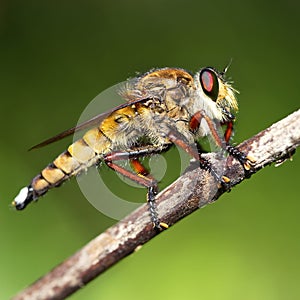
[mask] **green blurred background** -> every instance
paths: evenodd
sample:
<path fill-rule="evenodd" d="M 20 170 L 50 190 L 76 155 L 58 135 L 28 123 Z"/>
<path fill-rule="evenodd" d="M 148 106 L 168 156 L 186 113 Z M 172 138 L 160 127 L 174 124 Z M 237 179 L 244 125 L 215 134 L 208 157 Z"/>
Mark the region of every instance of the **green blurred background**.
<path fill-rule="evenodd" d="M 65 149 L 70 139 L 37 151 L 27 152 L 29 147 L 75 124 L 86 105 L 102 90 L 129 77 L 156 67 L 181 67 L 193 71 L 208 65 L 221 69 L 233 58 L 229 73 L 240 93 L 239 98 L 240 109 L 236 126 L 235 143 L 242 141 L 299 108 L 299 4 L 295 1 L 137 1 L 13 1 L 0 2 L 0 58 L 1 136 L 0 241 L 0 299 L 7 299 L 54 267 L 116 221 L 101 214 L 86 201 L 74 180 L 51 192 L 37 204 L 20 213 L 10 209 L 9 204 L 19 190 L 23 186 L 59 153 Z M 224 196 L 217 202 L 189 216 L 144 246 L 142 250 L 128 257 L 70 298 L 75 299 L 250 299 L 300 299 L 300 230 L 299 217 L 300 207 L 298 191 L 300 158 L 296 153 L 293 162 L 287 162 L 278 168 L 268 167 Z M 146 192 L 128 188 L 124 193 L 142 200 Z"/>

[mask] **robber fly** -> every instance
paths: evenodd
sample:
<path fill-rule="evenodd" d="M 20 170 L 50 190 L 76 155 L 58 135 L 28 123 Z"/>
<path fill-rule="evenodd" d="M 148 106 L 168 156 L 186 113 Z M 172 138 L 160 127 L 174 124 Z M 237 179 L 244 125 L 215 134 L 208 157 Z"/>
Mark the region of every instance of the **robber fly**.
<path fill-rule="evenodd" d="M 210 172 L 217 182 L 223 184 L 229 183 L 230 179 L 217 173 L 209 161 L 204 159 L 195 144 L 198 139 L 210 135 L 218 147 L 240 161 L 246 170 L 249 170 L 254 159 L 247 156 L 229 144 L 234 118 L 234 113 L 238 108 L 235 91 L 229 82 L 224 79 L 225 72 L 220 72 L 210 67 L 204 67 L 193 76 L 183 69 L 171 68 L 156 69 L 136 78 L 129 80 L 121 91 L 121 96 L 127 101 L 106 113 L 101 114 L 78 126 L 70 129 L 33 147 L 38 148 L 85 128 L 90 127 L 83 137 L 72 144 L 61 154 L 35 177 L 27 187 L 22 188 L 12 203 L 18 210 L 22 210 L 31 202 L 36 200 L 50 189 L 58 186 L 69 178 L 78 174 L 89 167 L 103 162 L 112 169 L 148 189 L 147 198 L 151 220 L 156 228 L 167 227 L 166 223 L 160 222 L 155 206 L 155 197 L 158 192 L 158 186 L 157 182 L 143 165 L 140 158 L 165 151 L 174 144 L 180 147 L 198 161 L 201 168 Z M 129 160 L 132 171 L 122 167 L 117 162 L 121 160 Z M 226 125 L 225 136 L 221 137 L 215 125 Z"/>

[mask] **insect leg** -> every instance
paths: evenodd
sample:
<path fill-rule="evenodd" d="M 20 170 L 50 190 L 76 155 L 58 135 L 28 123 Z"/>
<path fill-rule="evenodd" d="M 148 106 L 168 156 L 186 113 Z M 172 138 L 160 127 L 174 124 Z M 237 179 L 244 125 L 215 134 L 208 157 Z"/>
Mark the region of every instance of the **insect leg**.
<path fill-rule="evenodd" d="M 231 121 L 227 121 L 229 122 L 225 122 L 224 125 L 226 125 L 226 127 L 225 131 L 224 136 L 226 143 L 229 143 L 231 137 L 233 132 L 233 122 Z"/>
<path fill-rule="evenodd" d="M 173 143 L 180 147 L 189 154 L 197 160 L 200 164 L 200 168 L 207 171 L 214 177 L 216 181 L 222 184 L 226 184 L 231 181 L 228 177 L 224 176 L 219 176 L 218 172 L 215 170 L 210 162 L 202 157 L 201 158 L 201 154 L 196 151 L 197 147 L 192 147 L 183 139 L 173 132 L 169 132 L 168 137 Z"/>
<path fill-rule="evenodd" d="M 168 224 L 161 222 L 160 221 L 159 223 L 157 209 L 156 211 L 155 197 L 158 192 L 158 188 L 157 183 L 156 184 L 156 186 L 150 186 L 148 189 L 147 198 L 147 202 L 149 206 L 150 215 L 153 223 L 155 227 L 159 229 L 164 228 L 168 228 Z M 131 166 L 137 174 L 141 176 L 145 176 L 150 179 L 151 179 L 156 182 L 154 178 L 149 174 L 149 172 L 139 160 L 139 158 L 134 158 L 130 159 Z"/>
<path fill-rule="evenodd" d="M 232 156 L 238 160 L 243 166 L 246 171 L 249 171 L 251 167 L 251 163 L 255 163 L 255 159 L 251 157 L 246 155 L 242 152 L 233 146 L 232 146 L 227 142 L 230 138 L 232 131 L 232 124 L 228 124 L 231 122 L 228 122 L 227 126 L 228 126 L 225 132 L 225 143 L 223 140 L 219 135 L 217 130 L 212 119 L 207 116 L 202 110 L 198 112 L 192 116 L 190 123 L 190 127 L 193 128 L 198 121 L 198 127 L 203 118 L 206 122 L 217 146 L 226 151 Z"/>
<path fill-rule="evenodd" d="M 249 163 L 254 163 L 255 161 L 255 159 L 249 156 L 247 156 L 236 148 L 230 145 L 229 142 L 230 139 L 233 131 L 233 123 L 232 121 L 229 121 L 224 123 L 225 126 L 226 124 L 226 129 L 224 135 L 224 136 L 226 143 L 226 151 L 231 155 L 236 158 L 242 163 L 244 167 L 247 171 L 250 170 L 251 166 L 251 164 Z"/>
<path fill-rule="evenodd" d="M 160 229 L 164 228 L 168 228 L 168 225 L 164 223 L 159 221 L 158 215 L 156 209 L 155 201 L 155 197 L 158 192 L 158 186 L 157 181 L 153 178 L 142 164 L 138 160 L 138 158 L 130 158 L 131 165 L 137 174 L 135 174 L 127 170 L 112 161 L 128 159 L 130 157 L 132 157 L 137 150 L 133 150 L 132 152 L 128 151 L 113 152 L 107 155 L 104 159 L 105 163 L 112 169 L 135 182 L 146 187 L 148 189 L 147 196 L 147 201 L 149 209 L 151 220 L 155 228 Z M 153 149 L 148 148 L 143 151 L 139 151 L 140 156 L 144 155 L 153 153 Z"/>
<path fill-rule="evenodd" d="M 130 159 L 130 163 L 133 170 L 138 174 L 143 176 L 147 176 L 147 178 L 152 178 L 152 177 L 149 172 L 139 160 L 139 158 L 135 157 L 137 158 L 134 158 Z"/>
<path fill-rule="evenodd" d="M 171 145 L 172 144 L 166 144 L 159 147 L 149 145 L 141 147 L 131 148 L 130 150 L 126 151 L 117 151 L 106 154 L 105 159 L 105 160 L 112 161 L 125 160 L 138 157 L 143 157 L 148 156 L 153 154 L 157 154 L 167 150 Z"/>

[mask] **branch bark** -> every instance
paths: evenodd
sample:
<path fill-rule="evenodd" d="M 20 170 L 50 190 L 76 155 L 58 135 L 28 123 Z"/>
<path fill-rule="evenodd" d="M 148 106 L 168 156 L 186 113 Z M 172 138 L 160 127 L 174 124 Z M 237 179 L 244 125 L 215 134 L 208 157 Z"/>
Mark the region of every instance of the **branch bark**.
<path fill-rule="evenodd" d="M 38 299 L 63 299 L 85 285 L 97 276 L 150 240 L 159 233 L 152 227 L 146 203 L 115 225 L 105 231 L 73 255 L 40 279 L 14 297 L 13 300 Z M 291 157 L 300 143 L 300 109 L 239 145 L 238 149 L 255 158 L 256 162 L 250 172 L 252 174 L 246 174 L 242 166 L 233 157 L 228 157 L 226 162 L 225 175 L 231 179 L 231 186 L 234 186 L 266 166 L 274 162 L 280 164 Z M 190 168 L 186 173 L 158 195 L 157 200 L 157 209 L 161 220 L 171 226 L 194 211 L 218 199 L 226 191 L 219 187 L 209 173 L 198 168 Z M 213 162 L 216 158 L 215 154 L 210 153 L 205 156 Z"/>

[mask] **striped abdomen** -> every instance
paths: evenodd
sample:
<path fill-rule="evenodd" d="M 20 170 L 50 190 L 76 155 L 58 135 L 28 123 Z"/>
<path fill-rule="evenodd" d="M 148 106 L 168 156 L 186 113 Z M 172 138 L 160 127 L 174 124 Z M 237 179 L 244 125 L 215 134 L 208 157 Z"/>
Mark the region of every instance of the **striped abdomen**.
<path fill-rule="evenodd" d="M 114 149 L 125 148 L 134 142 L 141 133 L 137 128 L 137 114 L 136 107 L 132 106 L 121 109 L 113 113 L 101 122 L 100 126 L 92 129 L 85 133 L 83 137 L 69 146 L 67 150 L 61 154 L 39 174 L 32 180 L 29 186 L 22 188 L 16 198 L 14 199 L 13 204 L 18 210 L 24 209 L 31 201 L 35 200 L 47 192 L 50 188 L 58 186 L 70 177 L 78 174 L 82 171 L 95 164 Z"/>

